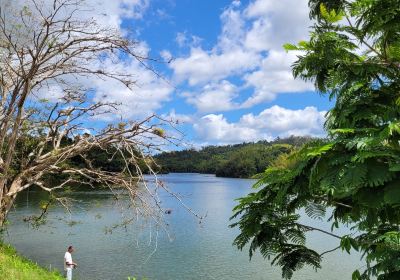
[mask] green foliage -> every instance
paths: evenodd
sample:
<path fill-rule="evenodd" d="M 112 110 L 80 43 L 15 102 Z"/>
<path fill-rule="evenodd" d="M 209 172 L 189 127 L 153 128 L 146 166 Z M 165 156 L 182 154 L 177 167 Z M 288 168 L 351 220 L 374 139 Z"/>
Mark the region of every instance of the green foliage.
<path fill-rule="evenodd" d="M 18 255 L 12 247 L 8 245 L 0 244 L 0 279 L 27 280 L 59 280 L 66 279 L 59 272 L 55 271 L 49 271 L 26 259 Z"/>
<path fill-rule="evenodd" d="M 160 137 L 165 137 L 166 135 L 165 130 L 164 130 L 160 128 L 156 128 L 151 132 L 154 134 Z"/>
<path fill-rule="evenodd" d="M 277 139 L 271 142 L 265 141 L 260 141 L 256 143 L 247 143 L 223 146 L 211 146 L 205 147 L 199 151 L 193 150 L 176 151 L 167 153 L 163 153 L 155 157 L 156 161 L 161 167 L 161 172 L 165 173 L 170 172 L 185 172 L 208 173 L 216 174 L 216 176 L 223 177 L 249 178 L 257 174 L 264 172 L 271 162 L 281 154 L 290 152 L 294 148 L 299 146 L 312 139 L 308 137 L 290 137 L 285 139 Z"/>
<path fill-rule="evenodd" d="M 285 44 L 285 50 L 299 50 L 303 52 L 293 66 L 293 76 L 314 82 L 317 90 L 322 94 L 327 94 L 335 100 L 335 105 L 327 114 L 326 128 L 329 135 L 329 139 L 310 142 L 288 156 L 281 157 L 269 167 L 256 185 L 258 191 L 240 199 L 233 218 L 238 219 L 232 226 L 238 226 L 241 232 L 234 242 L 240 249 L 250 243 L 250 257 L 257 249 L 267 258 L 274 257 L 280 259 L 272 263 L 283 267 L 283 278 L 291 278 L 293 272 L 306 264 L 318 269 L 324 253 L 314 252 L 284 233 L 297 230 L 297 237 L 309 230 L 319 230 L 299 223 L 297 214 L 303 208 L 308 216 L 316 219 L 327 218 L 332 224 L 332 229 L 342 224 L 351 226 L 352 235 L 338 236 L 338 248 L 350 253 L 354 250 L 362 253 L 367 264 L 365 271 L 354 271 L 351 279 L 400 279 L 400 106 L 400 66 L 399 61 L 400 31 L 400 0 L 356 0 L 352 1 L 338 0 L 309 0 L 310 15 L 316 22 L 311 31 L 310 40 L 297 45 Z M 324 217 L 328 208 L 333 209 L 331 217 Z"/>
<path fill-rule="evenodd" d="M 337 22 L 343 19 L 343 14 L 342 12 L 336 13 L 335 9 L 331 9 L 329 12 L 328 10 L 324 3 L 321 3 L 320 6 L 320 14 L 322 18 L 328 22 L 332 23 Z"/>

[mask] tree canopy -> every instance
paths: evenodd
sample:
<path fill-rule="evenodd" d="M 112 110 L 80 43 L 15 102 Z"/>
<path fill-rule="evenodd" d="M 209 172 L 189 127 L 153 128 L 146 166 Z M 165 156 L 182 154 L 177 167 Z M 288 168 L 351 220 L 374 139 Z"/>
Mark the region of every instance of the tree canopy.
<path fill-rule="evenodd" d="M 239 200 L 234 217 L 238 219 L 232 226 L 238 226 L 241 232 L 234 242 L 241 250 L 249 243 L 250 256 L 258 249 L 265 258 L 272 258 L 272 264 L 282 267 L 282 276 L 287 279 L 291 278 L 294 272 L 307 264 L 317 269 L 321 267 L 321 260 L 326 252 L 318 252 L 306 246 L 307 231 L 319 231 L 338 239 L 338 247 L 348 252 L 359 250 L 367 264 L 365 271 L 354 270 L 353 279 L 400 279 L 400 94 L 400 0 L 334 0 L 309 0 L 310 17 L 313 21 L 309 41 L 285 45 L 286 50 L 299 52 L 298 59 L 293 66 L 293 73 L 295 77 L 314 82 L 316 90 L 321 94 L 329 95 L 335 103 L 327 115 L 326 128 L 329 139 L 311 142 L 286 157 L 282 157 L 266 170 L 262 178 L 256 185 L 257 191 Z M 332 231 L 328 232 L 299 222 L 299 209 L 304 209 L 310 217 L 327 219 L 332 225 Z M 351 233 L 344 236 L 335 235 L 333 230 L 341 225 L 347 225 Z"/>
<path fill-rule="evenodd" d="M 311 140 L 311 137 L 298 137 L 293 136 L 286 138 L 278 138 L 273 141 L 260 141 L 253 143 L 246 143 L 222 146 L 208 146 L 198 150 L 191 149 L 185 150 L 162 153 L 155 156 L 155 160 L 160 167 L 160 172 L 184 172 L 207 173 L 215 174 L 220 177 L 249 178 L 257 174 L 264 172 L 273 160 L 283 153 L 287 153 L 307 142 Z"/>

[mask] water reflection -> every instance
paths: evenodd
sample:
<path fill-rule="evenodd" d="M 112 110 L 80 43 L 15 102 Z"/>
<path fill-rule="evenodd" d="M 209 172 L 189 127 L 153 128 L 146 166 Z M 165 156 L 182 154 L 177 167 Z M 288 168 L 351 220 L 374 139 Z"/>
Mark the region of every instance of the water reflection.
<path fill-rule="evenodd" d="M 151 279 L 163 280 L 196 279 L 281 279 L 279 268 L 272 267 L 258 255 L 250 263 L 247 252 L 241 252 L 232 246 L 232 241 L 239 231 L 228 227 L 232 209 L 236 203 L 234 199 L 243 196 L 251 190 L 252 180 L 217 178 L 212 175 L 188 174 L 171 174 L 160 176 L 172 190 L 182 195 L 186 204 L 198 213 L 208 215 L 201 224 L 173 198 L 166 194 L 162 194 L 163 206 L 172 210 L 171 215 L 167 215 L 166 220 L 169 225 L 172 242 L 165 233 L 159 232 L 157 239 L 154 226 L 151 231 L 142 220 L 125 229 L 115 229 L 112 234 L 105 234 L 103 230 L 121 220 L 122 215 L 113 196 L 107 191 L 78 192 L 73 195 L 80 199 L 71 216 L 62 207 L 54 207 L 49 217 L 49 223 L 44 227 L 33 229 L 21 220 L 23 216 L 32 215 L 37 209 L 40 200 L 45 199 L 44 194 L 30 191 L 28 198 L 22 195 L 18 201 L 18 205 L 10 216 L 12 223 L 8 231 L 7 241 L 13 244 L 21 253 L 45 266 L 62 269 L 62 260 L 64 251 L 67 245 L 72 244 L 77 248 L 75 258 L 80 265 L 75 274 L 80 279 L 90 280 L 125 279 L 129 276 L 145 276 Z M 294 279 L 351 279 L 351 272 L 357 267 L 361 266 L 357 256 L 336 252 L 327 256 L 323 264 L 323 269 L 316 273 L 311 269 L 305 269 L 299 272 Z M 337 246 L 337 240 L 326 239 L 316 232 L 312 246 L 318 249 L 329 249 Z M 304 220 L 315 225 L 313 220 Z M 74 225 L 69 224 L 70 221 L 77 221 Z M 330 228 L 326 223 L 320 225 Z"/>

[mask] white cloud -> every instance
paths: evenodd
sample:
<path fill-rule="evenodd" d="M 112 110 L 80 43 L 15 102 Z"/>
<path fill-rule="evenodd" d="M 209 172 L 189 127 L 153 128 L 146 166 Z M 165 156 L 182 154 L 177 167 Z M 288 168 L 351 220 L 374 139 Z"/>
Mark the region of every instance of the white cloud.
<path fill-rule="evenodd" d="M 112 114 L 100 116 L 103 118 L 110 120 L 121 118 L 125 119 L 132 118 L 142 118 L 150 115 L 162 107 L 163 103 L 169 100 L 172 92 L 173 88 L 146 68 L 137 60 L 125 57 L 115 55 L 105 58 L 84 63 L 91 63 L 84 66 L 94 69 L 100 69 L 104 72 L 109 73 L 120 73 L 124 75 L 131 75 L 137 82 L 135 87 L 131 90 L 118 81 L 108 78 L 93 76 L 84 76 L 70 75 L 63 77 L 68 83 L 69 80 L 71 84 L 78 84 L 83 88 L 88 89 L 93 92 L 93 100 L 97 102 L 110 102 L 120 104 L 117 110 Z M 101 26 L 107 28 L 114 28 L 116 32 L 125 33 L 121 26 L 122 20 L 128 18 L 132 18 L 137 19 L 143 16 L 149 4 L 149 0 L 118 0 L 112 1 L 86 0 L 83 5 L 86 7 L 85 11 L 81 11 L 74 16 L 84 21 L 92 18 Z M 39 98 L 43 97 L 54 99 L 61 96 L 61 88 L 52 86 L 47 89 L 47 93 L 40 92 Z M 145 41 L 139 41 L 135 46 L 135 53 L 147 58 L 150 50 Z M 166 50 L 159 54 L 166 58 L 170 55 Z"/>
<path fill-rule="evenodd" d="M 310 106 L 303 109 L 295 110 L 286 109 L 276 105 L 274 105 L 257 115 L 249 114 L 244 115 L 240 120 L 240 124 L 243 126 L 250 126 L 267 131 L 273 135 L 279 136 L 302 135 L 309 135 L 320 136 L 324 134 L 323 125 L 325 118 L 326 111 L 318 111 L 317 108 Z"/>
<path fill-rule="evenodd" d="M 299 79 L 294 79 L 290 66 L 297 58 L 294 52 L 287 53 L 284 51 L 279 51 L 271 50 L 266 58 L 264 58 L 260 67 L 257 71 L 252 72 L 245 75 L 244 78 L 246 82 L 246 86 L 254 88 L 254 94 L 243 103 L 242 107 L 247 108 L 260 103 L 271 101 L 280 93 L 291 93 L 313 90 L 313 84 Z"/>
<path fill-rule="evenodd" d="M 118 81 L 110 79 L 100 79 L 97 77 L 89 77 L 80 81 L 88 88 L 94 90 L 94 100 L 97 101 L 119 103 L 118 109 L 114 113 L 103 117 L 109 119 L 126 118 L 136 118 L 150 115 L 155 111 L 162 107 L 163 103 L 169 100 L 173 89 L 165 82 L 157 78 L 155 74 L 145 68 L 137 61 L 132 59 L 113 57 L 100 62 L 92 67 L 102 69 L 106 72 L 116 72 L 133 75 L 138 84 L 131 90 Z M 121 28 L 122 19 L 139 19 L 143 17 L 149 5 L 150 0 L 117 0 L 113 1 L 93 0 L 86 0 L 85 4 L 90 7 L 85 13 L 79 14 L 79 17 L 89 18 L 93 17 L 99 25 L 109 28 L 113 28 L 122 34 L 127 32 Z M 149 48 L 145 42 L 141 41 L 136 46 L 136 53 L 140 54 L 144 57 L 148 56 Z M 159 54 L 165 59 L 170 59 L 171 56 L 166 50 Z"/>
<path fill-rule="evenodd" d="M 323 128 L 326 111 L 319 111 L 314 107 L 308 107 L 298 110 L 290 110 L 276 105 L 262 111 L 259 115 L 249 114 L 242 116 L 238 122 L 230 122 L 221 114 L 210 114 L 203 117 L 195 123 L 194 128 L 200 141 L 204 141 L 218 143 L 234 143 L 248 141 L 255 141 L 263 139 L 270 140 L 278 137 L 286 137 L 292 135 L 305 136 L 303 135 L 317 136 L 321 136 L 325 135 Z"/>
<path fill-rule="evenodd" d="M 204 86 L 199 94 L 192 92 L 183 94 L 186 98 L 187 102 L 195 106 L 199 112 L 204 113 L 216 112 L 223 111 L 231 110 L 238 107 L 238 104 L 233 102 L 233 99 L 238 96 L 236 86 L 229 82 L 224 80 L 217 84 L 209 84 Z"/>
<path fill-rule="evenodd" d="M 167 50 L 162 50 L 160 53 L 161 58 L 166 62 L 170 62 L 173 58 L 171 52 Z"/>
<path fill-rule="evenodd" d="M 176 36 L 175 40 L 179 47 L 181 47 L 185 46 L 188 39 L 187 40 L 186 32 L 178 32 Z"/>
<path fill-rule="evenodd" d="M 260 51 L 267 50 L 282 50 L 282 44 L 293 42 L 295 43 L 308 37 L 308 28 L 311 24 L 309 16 L 308 0 L 282 0 L 278 1 L 270 0 L 257 0 L 250 3 L 248 7 L 244 10 L 243 15 L 247 20 L 253 20 L 251 27 L 246 34 L 245 45 L 248 48 Z"/>
<path fill-rule="evenodd" d="M 97 77 L 89 77 L 80 81 L 85 86 L 94 91 L 94 101 L 121 103 L 113 115 L 102 116 L 110 119 L 125 118 L 123 119 L 141 117 L 150 115 L 156 110 L 162 107 L 164 101 L 169 100 L 172 89 L 168 84 L 157 78 L 155 74 L 145 68 L 137 61 L 132 59 L 113 57 L 98 62 L 98 65 L 92 65 L 92 67 L 102 69 L 106 72 L 116 72 L 133 75 L 138 85 L 131 90 L 127 88 L 120 82 L 110 79 L 101 79 Z M 149 0 L 115 0 L 111 1 L 95 0 L 86 0 L 85 3 L 89 8 L 83 13 L 77 15 L 82 18 L 94 18 L 98 24 L 107 28 L 112 28 L 124 35 L 127 31 L 122 29 L 121 24 L 124 19 L 139 19 L 143 17 L 149 6 Z M 149 48 L 146 43 L 142 41 L 137 44 L 135 51 L 145 57 L 149 54 Z M 166 58 L 169 54 L 165 51 L 159 54 Z"/>
<path fill-rule="evenodd" d="M 220 91 L 218 100 L 229 101 L 233 102 L 224 102 L 223 110 L 231 110 L 239 108 L 249 108 L 258 104 L 273 101 L 279 93 L 301 92 L 314 89 L 312 85 L 293 78 L 291 71 L 291 64 L 297 59 L 294 53 L 286 54 L 282 48 L 283 43 L 299 41 L 308 38 L 308 27 L 311 23 L 308 17 L 308 11 L 307 0 L 284 0 L 280 1 L 266 0 L 255 0 L 246 7 L 241 8 L 240 1 L 235 1 L 222 12 L 221 17 L 222 29 L 215 46 L 208 50 L 199 46 L 191 48 L 188 56 L 176 58 L 170 65 L 174 73 L 174 78 L 178 83 L 187 81 L 192 88 L 191 92 L 199 94 L 187 99 L 188 103 L 194 105 L 202 112 L 211 112 L 212 107 L 207 108 L 198 105 L 207 102 L 203 87 L 210 84 L 218 84 L 224 80 L 236 77 L 235 84 L 237 88 L 249 88 L 253 90 L 253 95 L 242 104 L 238 105 L 232 101 L 233 96 L 228 94 L 224 91 Z M 220 106 L 215 106 L 215 112 L 221 111 Z"/>
<path fill-rule="evenodd" d="M 186 124 L 195 122 L 194 121 L 194 117 L 190 115 L 180 114 L 176 113 L 176 112 L 173 108 L 168 114 L 164 114 L 163 113 L 162 118 L 174 123 L 175 122 L 176 122 L 180 124 L 184 123 Z"/>
<path fill-rule="evenodd" d="M 181 49 L 182 48 L 188 46 L 195 47 L 199 46 L 203 39 L 195 35 L 188 35 L 188 32 L 186 31 L 184 32 L 179 32 L 176 34 L 175 41 Z"/>
<path fill-rule="evenodd" d="M 311 24 L 309 17 L 308 0 L 282 0 L 278 1 L 268 0 L 256 0 L 247 7 L 244 12 L 244 16 L 248 19 L 254 19 L 252 27 L 246 35 L 246 46 L 253 49 L 264 50 L 273 49 L 277 50 L 281 49 L 284 43 L 295 42 L 307 38 L 308 32 L 308 28 Z"/>
<path fill-rule="evenodd" d="M 243 49 L 242 43 L 242 39 L 245 34 L 245 26 L 246 22 L 242 15 L 241 11 L 236 7 L 239 7 L 233 4 L 231 6 L 224 10 L 220 17 L 222 25 L 222 30 L 219 36 L 217 46 L 213 49 L 217 50 L 221 50 L 221 52 L 229 52 L 236 49 Z"/>
<path fill-rule="evenodd" d="M 44 85 L 40 88 L 35 89 L 33 92 L 33 102 L 37 102 L 39 100 L 46 100 L 50 102 L 58 102 L 64 95 L 63 89 L 58 83 L 52 82 L 45 85 Z"/>
<path fill-rule="evenodd" d="M 224 53 L 219 54 L 214 52 L 207 52 L 200 48 L 192 48 L 189 57 L 183 58 L 177 58 L 170 64 L 174 71 L 175 77 L 179 83 L 187 79 L 190 85 L 197 85 L 202 83 L 206 83 L 219 80 L 232 75 L 242 73 L 247 70 L 254 69 L 259 61 L 258 56 L 251 53 L 245 52 L 239 49 Z"/>
<path fill-rule="evenodd" d="M 118 81 L 107 79 L 106 80 L 95 78 L 89 81 L 94 89 L 96 90 L 95 97 L 96 101 L 121 103 L 120 104 L 112 116 L 114 118 L 123 118 L 123 119 L 147 116 L 151 114 L 162 107 L 163 103 L 169 100 L 172 92 L 173 88 L 164 81 L 157 78 L 153 72 L 146 70 L 135 60 L 124 61 L 117 64 L 110 60 L 103 61 L 103 67 L 110 71 L 110 70 L 118 72 L 134 74 L 137 81 L 136 87 L 131 90 L 126 87 Z"/>
<path fill-rule="evenodd" d="M 142 18 L 147 9 L 149 5 L 149 0 L 114 0 L 110 1 L 98 0 L 85 0 L 84 4 L 88 6 L 89 8 L 82 11 L 80 16 L 85 18 L 89 17 L 93 17 L 97 23 L 108 28 L 114 28 L 120 31 L 123 18 L 132 18 L 137 19 Z"/>
<path fill-rule="evenodd" d="M 238 9 L 238 1 L 234 1 L 232 5 L 225 10 L 221 15 L 222 27 L 222 31 L 218 39 L 218 43 L 210 50 L 205 50 L 199 46 L 192 45 L 188 56 L 175 59 L 170 65 L 174 72 L 175 78 L 179 83 L 188 79 L 189 85 L 195 85 L 208 83 L 214 81 L 218 81 L 232 75 L 237 75 L 256 68 L 260 61 L 260 57 L 257 53 L 245 49 L 243 45 L 243 38 L 245 34 L 244 27 L 245 23 L 241 13 Z"/>
<path fill-rule="evenodd" d="M 201 140 L 209 142 L 226 143 L 234 143 L 246 141 L 255 141 L 261 136 L 256 129 L 249 127 L 243 127 L 237 124 L 233 123 L 229 123 L 225 117 L 221 114 L 210 114 L 203 117 L 193 126 L 197 134 L 198 140 Z"/>
<path fill-rule="evenodd" d="M 233 1 L 232 1 L 231 5 L 235 7 L 239 7 L 241 4 L 240 0 L 235 0 Z"/>

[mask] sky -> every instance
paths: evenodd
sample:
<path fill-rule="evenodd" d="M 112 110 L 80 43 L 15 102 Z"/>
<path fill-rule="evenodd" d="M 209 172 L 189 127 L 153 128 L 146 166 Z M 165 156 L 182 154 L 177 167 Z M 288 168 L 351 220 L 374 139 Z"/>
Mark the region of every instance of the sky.
<path fill-rule="evenodd" d="M 140 66 L 137 62 L 128 60 L 116 65 L 108 65 L 135 74 L 139 85 L 131 92 L 114 82 L 104 81 L 93 81 L 96 85 L 96 97 L 122 103 L 119 113 L 125 118 L 140 119 L 154 112 L 166 118 L 180 121 L 179 129 L 184 133 L 186 141 L 196 146 L 229 144 L 262 140 L 271 140 L 292 135 L 324 136 L 323 124 L 326 112 L 332 105 L 327 98 L 315 92 L 312 83 L 292 78 L 291 65 L 296 59 L 297 53 L 286 53 L 281 46 L 286 43 L 294 43 L 308 38 L 309 28 L 312 24 L 308 16 L 307 0 L 233 0 L 116 0 L 110 1 L 88 0 L 101 24 L 118 28 L 125 36 L 138 41 L 138 51 L 159 61 L 151 64 L 163 78 L 158 77 Z"/>

